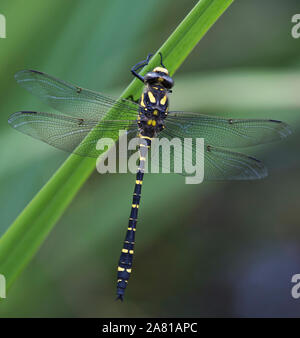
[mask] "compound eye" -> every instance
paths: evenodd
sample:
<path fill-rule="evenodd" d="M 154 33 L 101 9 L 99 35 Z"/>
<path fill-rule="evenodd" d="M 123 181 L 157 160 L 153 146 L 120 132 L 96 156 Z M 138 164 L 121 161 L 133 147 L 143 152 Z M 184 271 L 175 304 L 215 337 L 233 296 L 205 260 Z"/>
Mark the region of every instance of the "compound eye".
<path fill-rule="evenodd" d="M 160 76 L 158 74 L 153 72 L 150 72 L 146 74 L 144 78 L 145 83 L 149 83 L 152 84 L 156 82 L 158 77 Z"/>
<path fill-rule="evenodd" d="M 169 81 L 168 79 L 165 79 L 163 83 L 163 85 L 166 86 L 164 87 L 168 89 L 172 88 L 173 84 L 173 81 Z"/>

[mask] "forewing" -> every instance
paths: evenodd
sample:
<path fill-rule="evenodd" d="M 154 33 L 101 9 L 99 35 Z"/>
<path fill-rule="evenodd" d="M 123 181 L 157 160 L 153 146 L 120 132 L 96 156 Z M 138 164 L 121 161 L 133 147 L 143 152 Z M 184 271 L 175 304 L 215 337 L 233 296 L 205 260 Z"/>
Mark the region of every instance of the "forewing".
<path fill-rule="evenodd" d="M 124 116 L 126 113 L 126 118 L 135 120 L 140 106 L 139 105 L 131 101 L 123 99 L 118 99 L 96 92 L 73 85 L 41 72 L 30 70 L 24 70 L 16 73 L 15 77 L 16 81 L 23 87 L 49 105 L 58 111 L 81 118 L 96 120 L 101 120 L 109 110 L 113 107 L 117 113 Z"/>
<path fill-rule="evenodd" d="M 175 135 L 182 138 L 204 138 L 205 144 L 218 147 L 231 148 L 236 148 L 252 146 L 264 143 L 276 141 L 287 137 L 291 132 L 290 127 L 285 123 L 277 120 L 257 119 L 229 119 L 220 117 L 208 116 L 196 113 L 176 112 L 169 112 L 168 116 L 165 121 L 166 130 Z"/>

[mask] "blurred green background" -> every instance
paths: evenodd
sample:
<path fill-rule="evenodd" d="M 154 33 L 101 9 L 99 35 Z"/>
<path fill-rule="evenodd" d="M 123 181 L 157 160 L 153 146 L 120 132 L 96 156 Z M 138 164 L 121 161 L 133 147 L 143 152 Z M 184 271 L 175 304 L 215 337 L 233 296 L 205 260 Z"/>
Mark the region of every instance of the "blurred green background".
<path fill-rule="evenodd" d="M 135 177 L 131 174 L 101 175 L 95 172 L 81 190 L 35 257 L 0 304 L 0 317 L 79 317 L 234 316 L 300 316 L 300 301 L 291 297 L 292 275 L 300 272 L 300 193 L 299 128 L 300 122 L 300 41 L 291 37 L 291 17 L 300 11 L 299 0 L 247 0 L 235 2 L 207 34 L 175 75 L 175 85 L 171 100 L 171 108 L 195 111 L 233 117 L 258 117 L 284 120 L 292 126 L 294 133 L 287 141 L 245 150 L 251 155 L 255 155 L 267 164 L 270 174 L 266 180 L 255 182 L 204 183 L 198 186 L 186 185 L 179 175 L 147 175 L 144 181 L 133 273 L 123 303 L 115 302 L 116 267 L 127 226 Z M 7 18 L 7 39 L 0 39 L 0 125 L 1 131 L 0 164 L 0 235 L 4 233 L 14 219 L 47 181 L 68 155 L 10 129 L 6 121 L 10 113 L 20 110 L 52 111 L 15 84 L 13 74 L 22 69 L 36 69 L 90 89 L 118 95 L 131 80 L 130 67 L 162 44 L 197 1 L 163 0 L 140 1 L 106 0 L 43 0 L 1 0 L 0 11 Z"/>

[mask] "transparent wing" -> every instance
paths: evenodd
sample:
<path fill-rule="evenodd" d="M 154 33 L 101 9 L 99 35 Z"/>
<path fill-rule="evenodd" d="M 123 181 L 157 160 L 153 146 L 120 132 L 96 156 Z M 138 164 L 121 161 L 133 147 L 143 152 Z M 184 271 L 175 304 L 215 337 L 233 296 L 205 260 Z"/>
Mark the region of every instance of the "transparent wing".
<path fill-rule="evenodd" d="M 107 134 L 117 136 L 119 135 L 119 130 L 127 130 L 128 137 L 133 138 L 137 136 L 137 125 L 136 121 L 128 120 L 104 120 L 100 121 L 85 120 L 73 117 L 62 115 L 38 112 L 18 112 L 11 115 L 8 121 L 11 126 L 21 132 L 43 141 L 59 149 L 74 153 L 82 156 L 93 157 L 99 157 L 99 152 L 96 148 L 97 141 L 104 137 L 108 137 Z"/>
<path fill-rule="evenodd" d="M 267 169 L 262 162 L 255 158 L 247 155 L 218 148 L 210 146 L 205 148 L 204 165 L 204 178 L 208 180 L 251 180 L 262 179 L 268 175 Z"/>
<path fill-rule="evenodd" d="M 86 119 L 99 120 L 114 106 L 118 114 L 128 115 L 128 119 L 135 119 L 139 109 L 139 105 L 131 101 L 123 99 L 116 99 L 112 97 L 104 95 L 100 93 L 85 89 L 76 86 L 55 78 L 44 73 L 32 70 L 24 70 L 15 74 L 15 79 L 20 85 L 39 98 L 47 104 L 57 110 L 66 114 Z"/>
<path fill-rule="evenodd" d="M 204 150 L 204 180 L 254 180 L 263 178 L 267 176 L 267 170 L 262 162 L 250 156 L 216 147 L 205 145 Z M 175 172 L 175 165 L 181 164 L 182 172 L 181 174 L 185 176 L 190 176 L 191 174 L 185 171 L 185 157 L 186 155 L 185 150 L 189 150 L 190 157 L 189 161 L 194 164 L 196 160 L 197 149 L 194 139 L 193 143 L 189 146 L 178 148 L 172 148 L 170 159 L 170 166 L 171 172 Z M 170 141 L 175 138 L 179 139 L 182 145 L 184 145 L 184 140 L 183 138 L 171 133 L 166 129 L 159 134 L 159 138 L 165 138 Z M 162 152 L 152 152 L 151 155 L 159 164 L 160 169 L 167 168 L 162 158 Z"/>
<path fill-rule="evenodd" d="M 291 134 L 291 129 L 287 124 L 280 121 L 259 119 L 229 119 L 218 117 L 202 115 L 202 114 L 182 112 L 169 112 L 168 116 L 165 121 L 166 130 L 173 134 L 183 138 L 204 138 L 205 144 L 226 148 L 243 147 L 253 146 L 259 144 L 270 142 L 282 139 Z"/>

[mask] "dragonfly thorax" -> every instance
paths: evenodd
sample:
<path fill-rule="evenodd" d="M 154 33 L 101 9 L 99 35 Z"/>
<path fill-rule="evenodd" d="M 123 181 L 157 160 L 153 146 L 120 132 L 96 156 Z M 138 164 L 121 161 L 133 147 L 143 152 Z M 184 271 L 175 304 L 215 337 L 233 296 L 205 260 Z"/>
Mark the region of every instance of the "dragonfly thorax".
<path fill-rule="evenodd" d="M 165 128 L 164 121 L 167 116 L 168 112 L 168 100 L 167 89 L 163 86 L 158 84 L 153 86 L 147 85 L 140 99 L 140 109 L 138 119 L 138 124 L 144 135 L 151 137 Z"/>

